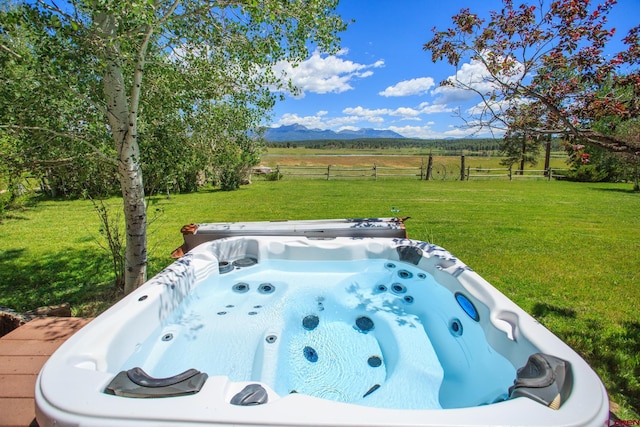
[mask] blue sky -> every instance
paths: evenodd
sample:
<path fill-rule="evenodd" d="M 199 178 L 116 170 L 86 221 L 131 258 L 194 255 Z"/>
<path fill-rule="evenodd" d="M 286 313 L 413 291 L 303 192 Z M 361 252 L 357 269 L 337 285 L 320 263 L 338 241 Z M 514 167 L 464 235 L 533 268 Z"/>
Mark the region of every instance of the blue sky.
<path fill-rule="evenodd" d="M 457 71 L 445 62 L 432 64 L 430 54 L 421 48 L 432 36 L 431 28 L 445 29 L 450 25 L 452 16 L 466 6 L 483 17 L 490 10 L 499 10 L 503 4 L 498 0 L 467 1 L 455 0 L 342 0 L 337 10 L 345 20 L 355 20 L 341 36 L 341 53 L 331 56 L 316 51 L 307 60 L 291 71 L 294 81 L 301 91 L 298 97 L 287 94 L 285 100 L 276 103 L 270 126 L 301 124 L 310 128 L 338 130 L 363 128 L 390 129 L 406 137 L 425 138 L 454 138 L 468 135 L 463 122 L 454 112 L 459 109 L 463 111 L 477 104 L 479 100 L 458 91 L 444 91 L 438 88 L 439 83 Z M 640 23 L 640 0 L 619 0 L 609 16 L 609 24 L 617 29 L 615 39 L 620 40 L 631 27 Z M 478 72 L 472 63 L 461 64 L 461 71 L 471 73 Z"/>

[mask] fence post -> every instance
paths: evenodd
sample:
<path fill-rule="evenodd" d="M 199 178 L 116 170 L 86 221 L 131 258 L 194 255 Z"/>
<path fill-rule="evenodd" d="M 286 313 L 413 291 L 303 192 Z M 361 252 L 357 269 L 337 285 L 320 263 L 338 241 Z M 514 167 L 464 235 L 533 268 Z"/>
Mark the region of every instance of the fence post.
<path fill-rule="evenodd" d="M 467 167 L 467 172 L 466 179 L 468 182 L 470 175 L 470 166 Z"/>
<path fill-rule="evenodd" d="M 512 167 L 510 164 L 508 172 L 510 182 L 511 180 L 512 182 Z"/>
<path fill-rule="evenodd" d="M 330 171 L 331 165 L 328 165 L 327 168 L 327 180 L 331 179 L 330 178 Z"/>
<path fill-rule="evenodd" d="M 549 174 L 550 166 L 551 143 L 550 141 L 549 141 L 546 142 L 545 153 L 545 164 L 544 168 L 547 175 Z"/>
<path fill-rule="evenodd" d="M 461 173 L 460 177 L 461 181 L 464 181 L 465 169 L 465 156 L 463 155 L 461 155 Z"/>
<path fill-rule="evenodd" d="M 375 162 L 373 166 L 375 180 L 376 182 L 378 177 L 377 172 L 377 166 Z"/>
<path fill-rule="evenodd" d="M 431 180 L 432 176 L 433 159 L 433 155 L 429 155 L 427 168 L 426 179 L 427 180 Z"/>
<path fill-rule="evenodd" d="M 280 179 L 280 170 L 279 165 L 276 165 L 276 177 L 277 179 L 275 180 L 279 181 Z"/>
<path fill-rule="evenodd" d="M 420 175 L 420 180 L 423 180 L 424 175 L 425 177 L 424 161 L 424 157 L 421 158 Z"/>
<path fill-rule="evenodd" d="M 634 191 L 636 191 L 640 190 L 640 176 L 638 167 L 638 163 L 639 159 L 637 154 L 634 154 L 634 188 L 633 186 Z"/>

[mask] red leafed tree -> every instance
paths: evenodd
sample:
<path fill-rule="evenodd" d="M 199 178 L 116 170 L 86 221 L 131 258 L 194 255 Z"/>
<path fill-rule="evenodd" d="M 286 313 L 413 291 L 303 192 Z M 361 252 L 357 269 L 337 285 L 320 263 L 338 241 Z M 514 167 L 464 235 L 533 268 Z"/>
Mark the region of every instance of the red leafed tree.
<path fill-rule="evenodd" d="M 605 48 L 615 35 L 615 29 L 607 27 L 607 15 L 616 4 L 616 0 L 605 0 L 602 4 L 594 5 L 588 0 L 565 0 L 526 2 L 517 6 L 510 0 L 503 0 L 503 9 L 490 12 L 489 19 L 483 19 L 468 9 L 463 9 L 452 18 L 453 25 L 445 30 L 433 29 L 434 37 L 423 46 L 426 51 L 430 51 L 434 62 L 445 60 L 456 67 L 463 61 L 481 62 L 484 71 L 474 79 L 463 81 L 455 77 L 442 82 L 442 86 L 475 91 L 483 101 L 469 112 L 468 122 L 475 126 L 499 128 L 510 134 L 545 135 L 557 135 L 599 146 L 611 151 L 640 155 L 640 132 L 616 132 L 615 127 L 624 122 L 640 123 L 640 25 L 630 30 L 623 39 L 624 48 L 621 52 L 605 55 Z"/>

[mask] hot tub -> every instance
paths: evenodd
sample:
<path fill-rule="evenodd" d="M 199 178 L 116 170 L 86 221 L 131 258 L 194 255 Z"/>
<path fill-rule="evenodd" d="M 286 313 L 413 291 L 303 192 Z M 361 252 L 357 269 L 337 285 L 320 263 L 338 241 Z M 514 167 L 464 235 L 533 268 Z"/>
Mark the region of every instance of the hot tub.
<path fill-rule="evenodd" d="M 570 348 L 450 253 L 429 243 L 400 238 L 312 238 L 297 236 L 247 236 L 222 239 L 201 244 L 85 327 L 59 348 L 43 367 L 36 384 L 36 409 L 39 425 L 226 425 L 347 426 L 524 425 L 603 426 L 608 418 L 608 397 L 600 380 L 587 364 Z"/>

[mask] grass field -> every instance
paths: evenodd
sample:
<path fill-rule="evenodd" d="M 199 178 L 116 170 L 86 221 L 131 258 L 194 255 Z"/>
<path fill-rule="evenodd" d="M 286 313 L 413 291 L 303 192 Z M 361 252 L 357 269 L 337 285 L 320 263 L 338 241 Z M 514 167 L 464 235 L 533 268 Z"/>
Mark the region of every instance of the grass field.
<path fill-rule="evenodd" d="M 399 150 L 344 150 L 344 153 L 340 150 L 315 150 L 302 148 L 286 149 L 269 149 L 268 153 L 262 157 L 262 164 L 272 167 L 279 165 L 294 166 L 322 166 L 333 165 L 347 167 L 370 166 L 374 164 L 386 167 L 412 167 L 419 168 L 422 162 L 427 162 L 430 153 L 407 149 Z M 465 155 L 465 165 L 472 168 L 504 168 L 500 163 L 501 157 L 486 157 Z M 460 156 L 433 156 L 435 164 L 445 165 L 449 167 L 460 167 Z M 550 167 L 560 169 L 567 168 L 566 156 L 551 156 Z M 535 167 L 527 165 L 525 169 L 542 169 L 545 161 L 541 159 Z"/>
<path fill-rule="evenodd" d="M 317 179 L 330 175 L 330 179 L 353 178 L 354 176 L 371 179 L 375 177 L 426 177 L 429 154 L 410 149 L 366 150 L 325 150 L 301 148 L 281 148 L 270 151 L 262 157 L 262 165 L 278 169 L 285 177 L 289 176 L 298 179 L 306 178 Z M 466 154 L 464 164 L 465 172 L 472 179 L 508 179 L 506 167 L 500 164 L 502 157 L 470 155 Z M 460 156 L 442 156 L 434 155 L 432 159 L 431 180 L 461 180 L 462 161 Z M 518 177 L 515 171 L 519 165 L 513 167 L 513 179 L 543 179 L 544 160 L 535 165 L 525 165 L 525 178 Z M 566 173 L 566 155 L 551 155 L 549 166 L 555 175 L 562 175 Z"/>
<path fill-rule="evenodd" d="M 624 419 L 637 419 L 640 406 L 640 271 L 640 194 L 631 191 L 631 184 L 583 184 L 567 182 L 490 180 L 478 181 L 422 181 L 408 179 L 324 181 L 286 179 L 278 182 L 258 181 L 235 192 L 209 191 L 154 199 L 149 212 L 160 214 L 149 230 L 150 274 L 154 274 L 171 262 L 169 253 L 181 243 L 180 226 L 193 222 L 246 221 L 257 220 L 409 216 L 407 228 L 410 238 L 430 241 L 449 250 L 573 347 L 598 371 L 615 403 L 614 412 Z M 110 304 L 110 266 L 108 257 L 95 243 L 99 225 L 90 203 L 85 201 L 42 201 L 21 211 L 12 211 L 0 225 L 0 304 L 20 310 L 69 301 L 77 315 L 90 315 Z M 118 211 L 121 201 L 113 198 L 107 202 Z M 391 213 L 392 207 L 401 212 Z"/>

